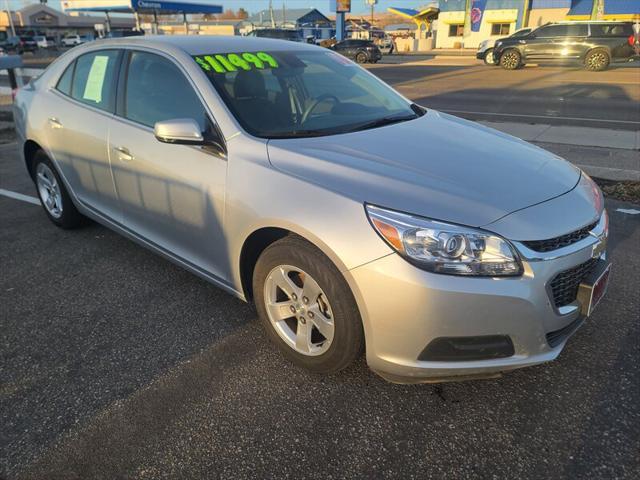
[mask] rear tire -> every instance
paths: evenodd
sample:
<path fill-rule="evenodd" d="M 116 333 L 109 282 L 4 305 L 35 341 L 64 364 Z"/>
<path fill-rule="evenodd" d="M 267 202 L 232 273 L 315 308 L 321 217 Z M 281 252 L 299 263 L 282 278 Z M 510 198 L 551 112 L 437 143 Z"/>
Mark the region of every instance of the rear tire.
<path fill-rule="evenodd" d="M 485 53 L 484 62 L 486 65 L 490 65 L 492 66 L 496 64 L 493 54 L 493 48 L 489 48 Z"/>
<path fill-rule="evenodd" d="M 73 203 L 70 196 L 55 167 L 46 154 L 41 150 L 34 154 L 32 166 L 33 178 L 39 198 L 45 212 L 51 221 L 57 226 L 66 229 L 76 228 L 82 224 L 85 217 L 80 214 Z"/>
<path fill-rule="evenodd" d="M 346 367 L 362 354 L 364 346 L 364 335 L 361 318 L 353 295 L 345 279 L 333 263 L 318 248 L 296 235 L 289 235 L 267 247 L 258 259 L 253 276 L 253 294 L 258 315 L 268 335 L 286 357 L 296 365 L 317 373 L 330 373 L 338 371 Z"/>
<path fill-rule="evenodd" d="M 366 53 L 362 52 L 358 52 L 356 55 L 355 59 L 357 63 L 362 64 L 366 63 L 368 61 L 368 57 Z"/>
<path fill-rule="evenodd" d="M 587 54 L 585 58 L 585 68 L 590 71 L 602 71 L 607 69 L 610 63 L 610 57 L 607 51 L 603 49 L 594 49 Z"/>
<path fill-rule="evenodd" d="M 500 58 L 500 65 L 503 69 L 508 70 L 515 70 L 521 67 L 522 61 L 521 54 L 515 49 L 511 49 L 505 51 Z"/>

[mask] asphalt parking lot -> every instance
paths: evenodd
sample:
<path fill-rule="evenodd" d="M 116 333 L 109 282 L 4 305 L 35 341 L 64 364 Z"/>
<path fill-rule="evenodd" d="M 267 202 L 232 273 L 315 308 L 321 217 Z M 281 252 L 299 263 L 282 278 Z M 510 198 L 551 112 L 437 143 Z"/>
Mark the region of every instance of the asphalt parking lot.
<path fill-rule="evenodd" d="M 369 66 L 370 71 L 400 90 L 405 95 L 420 104 L 473 120 L 480 120 L 567 125 L 634 130 L 640 130 L 640 62 L 625 64 L 614 64 L 609 70 L 601 72 L 589 72 L 580 67 L 540 66 L 530 66 L 514 71 L 506 71 L 498 67 L 484 66 L 474 59 L 438 59 L 406 63 L 402 66 L 385 64 Z"/>
<path fill-rule="evenodd" d="M 640 474 L 640 323 L 640 216 L 617 211 L 638 206 L 608 200 L 611 217 L 610 254 L 615 266 L 608 295 L 556 362 L 515 372 L 497 380 L 431 385 L 401 386 L 386 383 L 369 371 L 362 360 L 344 372 L 323 378 L 294 368 L 266 341 L 252 308 L 131 242 L 94 223 L 73 232 L 53 227 L 39 206 L 0 195 L 0 319 L 0 417 L 1 478 L 456 478 L 638 478 Z M 36 193 L 10 145 L 0 147 L 0 188 L 32 196 Z"/>

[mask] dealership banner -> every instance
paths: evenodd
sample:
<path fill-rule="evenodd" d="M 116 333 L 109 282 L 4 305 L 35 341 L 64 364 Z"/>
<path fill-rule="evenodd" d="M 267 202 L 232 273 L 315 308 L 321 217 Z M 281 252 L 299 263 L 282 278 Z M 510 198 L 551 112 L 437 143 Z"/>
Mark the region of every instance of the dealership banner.
<path fill-rule="evenodd" d="M 483 15 L 486 7 L 487 0 L 471 0 L 471 7 L 470 13 L 471 31 L 474 32 L 479 32 L 482 20 Z"/>

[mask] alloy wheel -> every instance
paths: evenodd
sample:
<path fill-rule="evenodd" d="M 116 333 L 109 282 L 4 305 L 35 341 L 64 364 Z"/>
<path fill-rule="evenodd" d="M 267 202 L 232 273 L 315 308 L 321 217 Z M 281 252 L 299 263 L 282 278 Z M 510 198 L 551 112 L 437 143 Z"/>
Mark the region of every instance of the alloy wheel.
<path fill-rule="evenodd" d="M 504 67 L 508 69 L 516 69 L 519 64 L 519 55 L 515 52 L 511 51 L 505 53 L 502 57 L 501 62 Z"/>
<path fill-rule="evenodd" d="M 36 183 L 40 197 L 45 208 L 50 215 L 57 219 L 61 217 L 63 212 L 63 206 L 61 189 L 51 169 L 45 163 L 39 163 L 36 170 Z"/>
<path fill-rule="evenodd" d="M 323 354 L 329 349 L 334 337 L 335 328 L 332 308 L 325 293 L 311 276 L 300 268 L 289 265 L 279 265 L 271 270 L 266 279 L 264 286 L 264 300 L 267 313 L 272 326 L 280 337 L 295 351 L 306 356 L 315 356 Z"/>
<path fill-rule="evenodd" d="M 607 60 L 607 55 L 601 52 L 597 52 L 590 55 L 587 61 L 587 65 L 590 69 L 595 70 L 600 70 L 605 67 Z"/>

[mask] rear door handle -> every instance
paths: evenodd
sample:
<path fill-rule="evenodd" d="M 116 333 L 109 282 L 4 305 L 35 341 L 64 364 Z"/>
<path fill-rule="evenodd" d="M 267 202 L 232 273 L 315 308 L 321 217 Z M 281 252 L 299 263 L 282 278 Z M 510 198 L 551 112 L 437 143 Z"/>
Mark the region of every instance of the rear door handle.
<path fill-rule="evenodd" d="M 128 149 L 128 148 L 121 146 L 113 148 L 118 152 L 118 158 L 123 161 L 129 161 L 133 160 L 133 156 Z"/>
<path fill-rule="evenodd" d="M 50 127 L 55 129 L 59 129 L 63 128 L 63 126 L 61 122 L 55 117 L 49 117 L 48 120 Z"/>

